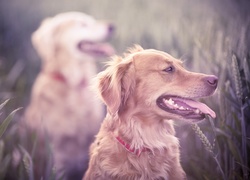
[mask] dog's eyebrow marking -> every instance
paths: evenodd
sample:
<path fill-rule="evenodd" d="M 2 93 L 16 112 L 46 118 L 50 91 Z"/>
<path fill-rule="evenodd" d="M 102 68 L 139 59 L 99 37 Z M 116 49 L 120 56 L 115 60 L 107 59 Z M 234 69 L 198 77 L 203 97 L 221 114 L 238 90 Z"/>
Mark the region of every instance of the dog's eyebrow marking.
<path fill-rule="evenodd" d="M 175 63 L 171 60 L 167 59 L 166 64 L 171 65 L 173 65 Z"/>

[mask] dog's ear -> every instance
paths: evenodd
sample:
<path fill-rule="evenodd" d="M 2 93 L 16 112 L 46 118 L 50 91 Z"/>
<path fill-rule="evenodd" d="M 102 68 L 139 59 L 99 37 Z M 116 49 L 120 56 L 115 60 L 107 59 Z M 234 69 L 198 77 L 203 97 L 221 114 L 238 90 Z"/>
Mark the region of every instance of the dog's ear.
<path fill-rule="evenodd" d="M 114 60 L 109 63 L 109 67 L 98 75 L 99 82 L 98 86 L 101 97 L 106 105 L 109 112 L 109 113 L 114 114 L 120 110 L 121 108 L 126 102 L 129 96 L 133 91 L 135 87 L 134 67 L 133 64 L 132 60 L 124 60 L 120 57 L 115 57 L 112 59 Z"/>
<path fill-rule="evenodd" d="M 133 53 L 139 52 L 143 50 L 144 50 L 140 45 L 136 44 L 132 47 L 130 49 L 129 47 L 126 53 L 124 53 L 125 58 L 126 57 L 130 55 L 131 54 L 135 54 Z"/>
<path fill-rule="evenodd" d="M 43 60 L 48 60 L 51 56 L 53 48 L 51 47 L 52 45 L 52 33 L 53 29 L 52 22 L 52 18 L 45 18 L 47 19 L 43 20 L 41 24 L 37 30 L 32 34 L 31 39 L 32 43 L 38 54 L 41 58 Z"/>

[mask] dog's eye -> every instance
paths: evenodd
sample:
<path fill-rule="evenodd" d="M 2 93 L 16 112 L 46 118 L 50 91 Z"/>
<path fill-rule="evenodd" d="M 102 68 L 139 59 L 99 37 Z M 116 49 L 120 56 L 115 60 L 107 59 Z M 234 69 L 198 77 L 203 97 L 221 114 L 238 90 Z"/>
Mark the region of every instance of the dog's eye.
<path fill-rule="evenodd" d="M 174 72 L 174 67 L 172 66 L 170 66 L 165 69 L 162 71 L 169 72 Z"/>

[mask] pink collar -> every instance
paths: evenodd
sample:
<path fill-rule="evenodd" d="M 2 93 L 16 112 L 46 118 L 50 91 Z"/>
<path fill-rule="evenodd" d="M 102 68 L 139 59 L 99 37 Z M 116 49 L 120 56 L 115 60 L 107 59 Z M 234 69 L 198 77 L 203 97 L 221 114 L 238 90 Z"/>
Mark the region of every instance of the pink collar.
<path fill-rule="evenodd" d="M 134 154 L 139 157 L 142 152 L 149 151 L 149 149 L 144 147 L 141 149 L 139 149 L 131 148 L 130 144 L 127 143 L 122 139 L 118 136 L 115 136 L 116 140 L 122 145 L 126 148 L 126 150 L 133 154 Z"/>

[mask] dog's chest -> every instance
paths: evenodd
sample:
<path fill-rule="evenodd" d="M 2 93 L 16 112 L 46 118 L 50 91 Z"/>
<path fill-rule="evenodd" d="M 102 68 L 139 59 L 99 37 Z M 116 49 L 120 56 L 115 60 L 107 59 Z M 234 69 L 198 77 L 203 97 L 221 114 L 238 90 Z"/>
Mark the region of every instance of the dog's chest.
<path fill-rule="evenodd" d="M 86 83 L 85 81 L 79 84 L 79 87 L 68 87 L 66 83 L 49 81 L 43 81 L 44 77 L 40 77 L 38 83 L 35 84 L 33 91 L 33 98 L 32 98 L 29 111 L 35 112 L 37 113 L 32 113 L 37 117 L 32 117 L 32 119 L 36 119 L 38 120 L 43 119 L 43 124 L 49 132 L 59 135 L 60 134 L 65 134 L 65 133 L 70 135 L 82 133 L 82 129 L 87 129 L 84 131 L 91 132 L 92 131 L 96 133 L 101 122 L 103 113 L 101 103 L 95 97 L 94 93 L 90 91 L 88 87 L 85 87 Z M 32 121 L 31 123 L 36 123 L 36 121 Z M 87 122 L 93 122 L 90 124 Z"/>
<path fill-rule="evenodd" d="M 111 169 L 111 174 L 116 174 L 116 177 L 127 179 L 168 179 L 169 172 L 175 156 L 173 152 L 173 149 L 169 148 L 171 149 L 166 149 L 159 151 L 160 150 L 156 150 L 153 152 L 148 151 L 140 154 L 140 156 L 137 156 L 128 152 L 123 152 L 115 155 L 115 154 L 111 157 L 107 159 L 109 162 L 110 167 L 107 169 Z M 122 170 L 127 170 L 123 172 Z"/>

